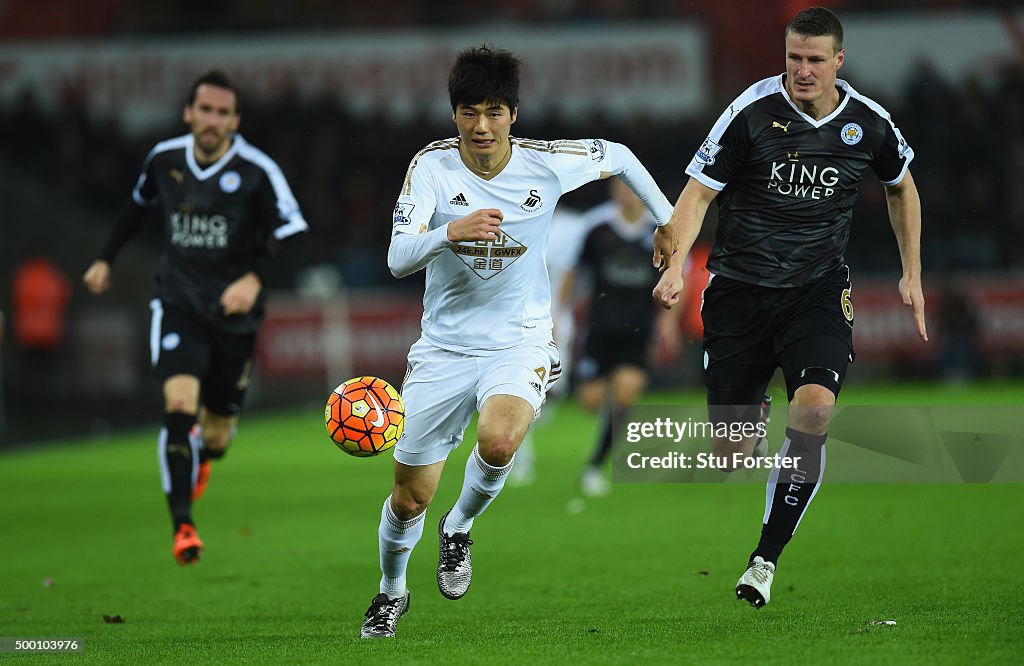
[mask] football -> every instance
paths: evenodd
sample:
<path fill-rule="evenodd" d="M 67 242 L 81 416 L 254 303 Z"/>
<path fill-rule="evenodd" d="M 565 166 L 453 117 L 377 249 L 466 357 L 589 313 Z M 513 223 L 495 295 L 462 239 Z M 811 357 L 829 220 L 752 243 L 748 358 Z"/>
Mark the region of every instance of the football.
<path fill-rule="evenodd" d="M 404 428 L 405 409 L 400 395 L 396 389 L 386 381 L 376 377 L 365 376 L 354 378 L 340 384 L 329 396 L 325 409 L 325 423 L 328 434 L 339 449 L 353 456 L 362 457 L 374 456 L 393 447 L 401 436 Z"/>

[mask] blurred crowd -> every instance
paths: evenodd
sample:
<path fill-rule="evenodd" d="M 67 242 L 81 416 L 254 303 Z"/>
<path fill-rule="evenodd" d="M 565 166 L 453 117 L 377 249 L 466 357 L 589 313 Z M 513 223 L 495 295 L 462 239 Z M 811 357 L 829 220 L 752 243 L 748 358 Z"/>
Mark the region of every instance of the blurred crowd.
<path fill-rule="evenodd" d="M 631 21 L 704 18 L 727 14 L 736 18 L 735 29 L 742 29 L 742 21 L 777 8 L 779 17 L 789 17 L 810 5 L 825 5 L 841 13 L 851 11 L 945 9 L 972 9 L 982 4 L 989 9 L 1018 7 L 1017 0 L 880 0 L 730 0 L 714 3 L 703 0 L 494 0 L 484 7 L 469 0 L 391 0 L 387 3 L 341 2 L 334 0 L 182 0 L 172 3 L 144 0 L 7 0 L 0 9 L 0 35 L 19 37 L 126 34 L 191 34 L 207 32 L 336 29 L 356 26 L 386 28 L 442 28 L 457 25 L 548 24 L 571 25 Z"/>
<path fill-rule="evenodd" d="M 921 61 L 898 99 L 875 98 L 889 110 L 918 156 L 912 166 L 924 203 L 924 262 L 929 271 L 1006 269 L 1024 267 L 1024 192 L 1017 180 L 1024 167 L 1024 71 L 1018 66 L 989 72 L 987 78 L 946 82 L 927 61 Z M 336 266 L 348 286 L 393 284 L 384 261 L 390 232 L 390 214 L 410 157 L 427 142 L 456 133 L 446 118 L 431 118 L 412 126 L 386 125 L 379 118 L 359 119 L 347 115 L 338 98 L 326 97 L 308 103 L 284 97 L 269 105 L 259 105 L 242 94 L 242 134 L 273 157 L 286 173 L 314 233 L 314 262 Z M 84 107 L 85 90 L 68 90 L 57 114 L 46 114 L 29 92 L 1 110 L 0 159 L 44 184 L 56 196 L 64 196 L 110 222 L 129 194 L 147 152 L 159 140 L 184 133 L 184 125 L 164 127 L 144 136 L 128 135 L 112 122 L 91 120 Z M 702 117 L 682 118 L 672 126 L 637 116 L 628 122 L 608 120 L 597 114 L 587 117 L 535 117 L 524 111 L 514 134 L 542 139 L 600 137 L 628 144 L 648 167 L 671 200 L 682 190 L 686 162 L 720 112 L 722 103 L 717 99 Z M 899 269 L 898 255 L 890 239 L 882 190 L 868 173 L 854 224 L 848 258 L 859 273 Z M 604 188 L 586 188 L 565 198 L 566 205 L 582 209 L 599 202 L 605 194 Z M 855 61 L 844 72 L 857 87 Z"/>

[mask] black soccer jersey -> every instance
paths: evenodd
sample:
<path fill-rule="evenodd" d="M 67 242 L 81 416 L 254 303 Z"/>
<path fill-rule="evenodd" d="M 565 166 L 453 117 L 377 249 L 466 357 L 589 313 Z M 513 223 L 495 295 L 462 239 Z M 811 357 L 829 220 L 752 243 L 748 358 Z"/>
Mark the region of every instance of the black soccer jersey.
<path fill-rule="evenodd" d="M 596 331 L 627 328 L 648 332 L 652 328 L 654 311 L 651 301 L 651 293 L 659 278 L 659 271 L 652 266 L 650 259 L 653 250 L 652 241 L 654 221 L 645 210 L 645 220 L 629 225 L 621 218 L 617 206 L 610 203 L 600 206 L 586 215 L 592 220 L 599 220 L 586 237 L 579 260 L 580 267 L 592 276 L 593 282 L 591 305 L 589 315 L 591 335 Z"/>
<path fill-rule="evenodd" d="M 264 315 L 264 292 L 248 315 L 225 316 L 219 303 L 220 295 L 229 284 L 246 273 L 255 270 L 260 259 L 266 255 L 272 238 L 280 240 L 307 230 L 307 224 L 281 170 L 272 159 L 236 134 L 227 153 L 213 165 L 201 166 L 196 161 L 193 148 L 194 139 L 191 134 L 159 143 L 149 154 L 132 194 L 134 202 L 142 207 L 160 204 L 165 227 L 165 247 L 157 277 L 158 295 L 163 303 L 207 319 L 227 330 L 240 333 L 255 331 Z"/>
<path fill-rule="evenodd" d="M 706 186 L 718 191 L 719 221 L 715 243 L 708 261 L 708 270 L 737 280 L 772 287 L 799 287 L 843 266 L 854 204 L 865 167 L 870 167 L 885 185 L 900 183 L 914 154 L 884 108 L 860 94 L 842 79 L 835 82 L 842 98 L 834 112 L 818 121 L 800 111 L 784 89 L 784 74 L 758 82 L 738 97 L 721 115 L 685 172 Z"/>

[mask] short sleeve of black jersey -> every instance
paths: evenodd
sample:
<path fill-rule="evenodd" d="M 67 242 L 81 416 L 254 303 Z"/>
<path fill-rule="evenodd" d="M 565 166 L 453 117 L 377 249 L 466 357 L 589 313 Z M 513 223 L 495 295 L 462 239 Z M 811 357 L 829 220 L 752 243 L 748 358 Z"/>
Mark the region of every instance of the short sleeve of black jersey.
<path fill-rule="evenodd" d="M 156 147 L 149 154 L 144 162 L 137 182 L 132 192 L 132 198 L 137 205 L 142 206 L 150 206 L 155 204 L 159 198 L 159 192 L 156 179 L 153 176 L 153 170 L 154 159 L 157 153 Z"/>
<path fill-rule="evenodd" d="M 695 178 L 703 184 L 716 190 L 722 190 L 745 161 L 753 143 L 746 108 L 734 113 L 731 105 L 716 122 L 711 132 L 698 149 L 686 170 L 687 174 Z"/>
<path fill-rule="evenodd" d="M 880 146 L 871 165 L 874 172 L 882 183 L 889 185 L 893 185 L 901 181 L 911 160 L 914 156 L 914 152 L 886 112 L 886 114 L 878 119 L 883 138 Z"/>
<path fill-rule="evenodd" d="M 279 214 L 276 193 L 268 178 L 262 178 L 255 193 L 252 213 L 259 224 L 260 231 L 266 234 L 264 238 L 269 240 L 277 226 L 282 222 Z"/>
<path fill-rule="evenodd" d="M 310 238 L 305 229 L 276 238 L 276 232 L 283 220 L 280 213 L 278 193 L 269 178 L 264 178 L 260 183 L 255 193 L 252 214 L 258 222 L 261 236 L 257 241 L 257 257 L 254 270 L 265 284 L 268 280 L 268 276 L 275 276 L 280 279 L 293 274 L 306 258 L 310 250 Z"/>

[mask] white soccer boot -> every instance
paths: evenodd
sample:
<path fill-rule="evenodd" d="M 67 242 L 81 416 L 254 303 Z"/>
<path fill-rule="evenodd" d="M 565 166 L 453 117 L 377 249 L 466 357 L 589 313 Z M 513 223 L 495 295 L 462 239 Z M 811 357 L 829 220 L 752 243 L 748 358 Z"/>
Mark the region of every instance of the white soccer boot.
<path fill-rule="evenodd" d="M 756 556 L 737 582 L 736 587 L 737 599 L 745 600 L 756 608 L 761 608 L 770 601 L 770 590 L 775 571 L 775 564 L 767 562 L 760 556 Z"/>

